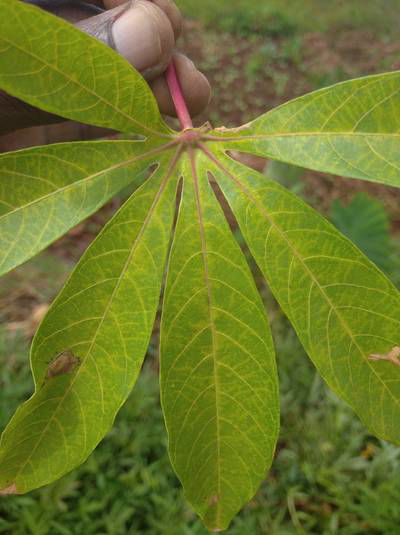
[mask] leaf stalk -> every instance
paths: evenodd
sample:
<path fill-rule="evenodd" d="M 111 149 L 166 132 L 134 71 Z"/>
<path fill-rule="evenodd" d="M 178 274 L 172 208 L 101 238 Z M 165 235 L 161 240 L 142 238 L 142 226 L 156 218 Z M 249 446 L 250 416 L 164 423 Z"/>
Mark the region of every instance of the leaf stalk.
<path fill-rule="evenodd" d="M 189 112 L 187 106 L 177 74 L 174 62 L 172 60 L 167 69 L 166 74 L 166 79 L 177 114 L 182 130 L 193 128 L 192 120 Z"/>

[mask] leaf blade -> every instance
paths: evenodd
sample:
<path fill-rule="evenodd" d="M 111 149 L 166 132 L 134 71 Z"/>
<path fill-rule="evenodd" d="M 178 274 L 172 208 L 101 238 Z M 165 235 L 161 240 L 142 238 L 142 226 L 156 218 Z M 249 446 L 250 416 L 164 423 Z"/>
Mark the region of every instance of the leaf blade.
<path fill-rule="evenodd" d="M 241 128 L 223 132 L 214 131 L 213 135 L 226 139 L 229 143 L 224 147 L 247 152 L 316 170 L 400 187 L 400 158 L 399 154 L 400 130 L 400 72 L 392 72 L 348 81 L 304 95 L 270 111 Z"/>
<path fill-rule="evenodd" d="M 174 156 L 167 172 L 158 171 L 130 198 L 88 249 L 43 321 L 34 339 L 31 355 L 31 364 L 36 387 L 35 394 L 19 408 L 1 437 L 0 450 L 0 488 L 8 488 L 12 483 L 20 494 L 53 481 L 85 460 L 110 427 L 117 411 L 125 400 L 136 379 L 148 344 L 159 299 L 159 295 L 173 218 L 176 180 L 170 180 L 176 160 Z M 153 247 L 150 253 L 149 241 Z"/>
<path fill-rule="evenodd" d="M 223 165 L 218 164 L 215 156 L 206 149 L 211 159 L 212 173 L 216 175 L 218 182 L 233 210 L 248 244 L 281 307 L 290 320 L 311 359 L 329 386 L 352 407 L 364 424 L 378 437 L 400 444 L 399 422 L 400 416 L 400 368 L 389 362 L 373 362 L 369 356 L 378 353 L 386 354 L 398 345 L 400 294 L 388 279 L 348 240 L 312 208 L 277 184 L 219 153 Z"/>
<path fill-rule="evenodd" d="M 247 264 L 234 239 L 211 189 L 199 155 L 198 164 L 200 173 L 187 161 L 183 171 L 184 180 L 182 200 L 168 270 L 161 329 L 161 387 L 162 405 L 168 431 L 170 454 L 173 466 L 183 484 L 186 496 L 211 530 L 225 530 L 235 513 L 253 496 L 272 461 L 279 425 L 278 387 L 272 340 L 264 309 Z"/>
<path fill-rule="evenodd" d="M 80 142 L 39 147 L 0 155 L 0 276 L 35 255 L 84 219 L 96 211 L 123 188 L 132 183 L 140 183 L 145 177 L 140 174 L 152 163 L 157 160 L 159 151 L 164 150 L 154 144 L 140 141 L 99 141 L 95 142 Z"/>
<path fill-rule="evenodd" d="M 102 43 L 62 20 L 34 6 L 15 0 L 0 0 L 0 88 L 34 106 L 69 119 L 126 132 L 165 137 L 171 132 L 162 119 L 152 92 L 143 78 L 124 58 Z"/>

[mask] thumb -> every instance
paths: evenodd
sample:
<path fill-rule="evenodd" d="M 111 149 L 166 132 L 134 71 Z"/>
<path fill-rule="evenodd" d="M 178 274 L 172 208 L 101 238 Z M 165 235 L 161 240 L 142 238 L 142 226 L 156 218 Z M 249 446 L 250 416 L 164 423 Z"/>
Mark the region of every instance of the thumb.
<path fill-rule="evenodd" d="M 123 56 L 148 80 L 152 80 L 164 72 L 170 61 L 173 48 L 175 44 L 174 30 L 170 20 L 165 12 L 154 3 L 143 0 L 134 0 L 123 5 L 76 23 L 76 27 L 98 39 L 114 49 Z"/>

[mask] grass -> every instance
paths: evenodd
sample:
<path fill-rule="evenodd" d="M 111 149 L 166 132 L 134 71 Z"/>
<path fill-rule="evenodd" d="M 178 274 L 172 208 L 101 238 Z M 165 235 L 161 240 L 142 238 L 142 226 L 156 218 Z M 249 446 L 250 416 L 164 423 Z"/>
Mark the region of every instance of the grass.
<path fill-rule="evenodd" d="M 201 20 L 208 26 L 224 31 L 246 35 L 257 33 L 267 36 L 286 36 L 296 33 L 313 32 L 317 29 L 322 32 L 329 30 L 367 28 L 372 32 L 384 35 L 397 35 L 400 18 L 400 7 L 397 0 L 353 0 L 349 1 L 339 0 L 306 0 L 270 0 L 266 1 L 246 0 L 220 0 L 216 2 L 212 0 L 177 0 L 177 4 L 185 14 Z"/>
<path fill-rule="evenodd" d="M 295 335 L 265 290 L 277 348 L 281 390 L 282 421 L 280 439 L 273 467 L 255 498 L 236 518 L 227 534 L 232 535 L 341 534 L 397 535 L 400 519 L 400 449 L 371 437 L 346 405 L 326 388 L 304 353 Z M 149 355 L 139 381 L 128 401 L 119 414 L 113 429 L 84 465 L 50 486 L 20 497 L 8 497 L 0 500 L 0 533 L 11 535 L 191 535 L 206 535 L 206 531 L 185 501 L 181 488 L 170 466 L 166 446 L 166 437 L 159 402 L 155 357 Z M 32 387 L 27 359 L 28 343 L 24 322 L 3 323 L 0 333 L 0 427 L 4 426 L 16 406 L 29 395 Z M 32 307 L 53 296 L 65 276 L 65 265 L 45 255 L 26 264 L 7 277 L 6 286 L 11 289 L 19 287 L 22 280 L 39 289 L 36 299 L 28 305 Z M 54 276 L 43 279 L 44 267 L 49 261 Z M 18 309 L 11 311 L 9 299 L 8 320 L 18 313 Z"/>

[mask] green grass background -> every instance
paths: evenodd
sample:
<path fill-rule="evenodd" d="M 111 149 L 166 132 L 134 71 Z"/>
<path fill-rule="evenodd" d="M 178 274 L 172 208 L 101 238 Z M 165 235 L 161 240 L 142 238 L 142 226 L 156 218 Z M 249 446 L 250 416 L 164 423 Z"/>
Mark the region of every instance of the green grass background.
<path fill-rule="evenodd" d="M 315 31 L 325 31 L 346 28 L 364 28 L 376 33 L 386 33 L 393 34 L 399 31 L 400 13 L 399 0 L 246 0 L 176 0 L 176 3 L 186 15 L 200 20 L 210 27 L 215 27 L 229 31 L 234 31 L 250 33 L 259 32 L 266 34 L 271 33 L 276 34 Z"/>

